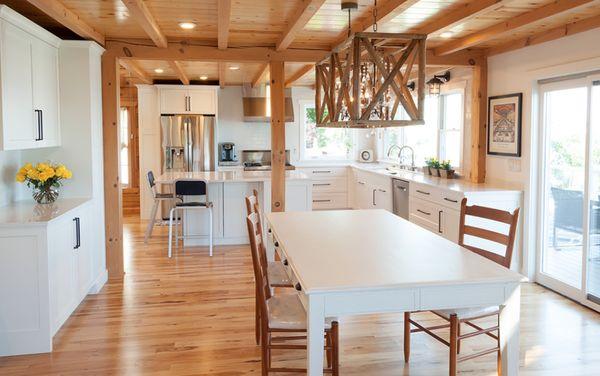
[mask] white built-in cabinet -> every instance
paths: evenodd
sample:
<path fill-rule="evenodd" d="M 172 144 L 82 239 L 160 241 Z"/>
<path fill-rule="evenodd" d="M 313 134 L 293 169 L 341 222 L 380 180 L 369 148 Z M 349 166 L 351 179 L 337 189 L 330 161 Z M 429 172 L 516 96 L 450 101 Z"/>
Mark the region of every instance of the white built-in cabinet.
<path fill-rule="evenodd" d="M 177 86 L 167 85 L 169 86 L 159 85 L 160 110 L 161 114 L 199 114 L 212 115 L 216 114 L 216 99 L 217 93 L 215 88 L 211 87 L 177 85 Z"/>
<path fill-rule="evenodd" d="M 57 146 L 60 145 L 59 96 L 58 51 L 60 40 L 40 27 L 5 6 L 0 6 L 0 70 L 1 92 L 0 109 L 2 114 L 0 125 L 2 130 L 0 148 L 4 150 L 15 150 Z"/>
<path fill-rule="evenodd" d="M 348 168 L 344 166 L 332 166 L 328 167 L 303 167 L 298 169 L 310 177 L 312 188 L 312 210 L 322 210 L 345 209 L 349 207 L 348 202 Z"/>
<path fill-rule="evenodd" d="M 356 169 L 354 169 L 353 174 L 354 200 L 354 207 L 360 209 L 384 209 L 389 211 L 393 211 L 392 181 L 389 177 L 384 176 Z"/>
<path fill-rule="evenodd" d="M 0 281 L 0 323 L 0 356 L 47 352 L 52 351 L 52 338 L 93 287 L 95 279 L 93 254 L 97 249 L 94 224 L 93 200 L 80 199 L 62 199 L 60 203 L 44 206 L 36 206 L 30 202 L 19 203 L 3 210 L 11 212 L 11 216 L 5 215 L 0 227 Z M 15 223 L 11 218 L 23 218 L 23 223 Z"/>
<path fill-rule="evenodd" d="M 459 235 L 460 213 L 461 202 L 464 196 L 462 192 L 453 191 L 436 187 L 430 185 L 410 182 L 409 220 L 415 223 L 454 242 L 458 242 Z"/>

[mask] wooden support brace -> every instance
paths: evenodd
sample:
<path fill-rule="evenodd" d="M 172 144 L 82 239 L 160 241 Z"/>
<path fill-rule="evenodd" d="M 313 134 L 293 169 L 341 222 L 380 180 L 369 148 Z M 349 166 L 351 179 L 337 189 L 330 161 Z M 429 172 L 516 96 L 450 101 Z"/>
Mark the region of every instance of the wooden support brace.
<path fill-rule="evenodd" d="M 272 167 L 271 180 L 271 210 L 274 212 L 280 212 L 285 211 L 285 108 L 284 104 L 285 98 L 284 90 L 285 86 L 285 81 L 284 62 L 280 61 L 275 62 L 273 60 L 270 64 L 271 95 L 270 99 L 271 103 L 271 163 Z"/>

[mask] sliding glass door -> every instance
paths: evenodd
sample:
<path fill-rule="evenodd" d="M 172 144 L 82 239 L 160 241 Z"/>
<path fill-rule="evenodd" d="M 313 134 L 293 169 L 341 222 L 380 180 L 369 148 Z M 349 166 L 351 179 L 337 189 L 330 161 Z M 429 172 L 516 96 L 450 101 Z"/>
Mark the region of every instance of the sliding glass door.
<path fill-rule="evenodd" d="M 541 175 L 539 196 L 539 236 L 538 281 L 543 284 L 578 301 L 600 303 L 600 217 L 600 127 L 599 118 L 600 82 L 587 77 L 547 83 L 541 85 L 541 106 L 540 169 Z"/>

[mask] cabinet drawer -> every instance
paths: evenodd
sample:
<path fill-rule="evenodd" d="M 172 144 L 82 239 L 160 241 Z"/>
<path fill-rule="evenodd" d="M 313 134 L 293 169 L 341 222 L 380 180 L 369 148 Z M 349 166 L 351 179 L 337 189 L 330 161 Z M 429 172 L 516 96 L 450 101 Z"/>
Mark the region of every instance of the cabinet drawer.
<path fill-rule="evenodd" d="M 411 198 L 412 197 L 429 201 L 439 201 L 441 197 L 440 196 L 440 191 L 435 187 L 426 184 L 422 184 L 413 182 L 411 182 L 409 189 Z"/>
<path fill-rule="evenodd" d="M 411 217 L 414 217 L 431 224 L 436 230 L 439 224 L 439 208 L 436 204 L 422 200 L 418 199 L 411 199 L 409 203 L 409 212 Z"/>
<path fill-rule="evenodd" d="M 333 177 L 333 178 L 314 180 L 312 182 L 312 188 L 313 194 L 323 192 L 323 193 L 328 192 L 347 192 L 347 182 L 346 178 L 342 177 Z"/>
<path fill-rule="evenodd" d="M 347 199 L 347 193 L 313 193 L 312 206 L 313 210 L 320 210 L 343 209 L 348 208 Z"/>
<path fill-rule="evenodd" d="M 440 190 L 440 203 L 445 206 L 452 209 L 456 210 L 460 210 L 461 206 L 461 202 L 464 197 L 464 193 L 443 189 L 445 190 Z"/>
<path fill-rule="evenodd" d="M 301 170 L 313 179 L 327 179 L 333 177 L 347 177 L 347 167 L 310 167 L 308 168 L 302 168 Z"/>

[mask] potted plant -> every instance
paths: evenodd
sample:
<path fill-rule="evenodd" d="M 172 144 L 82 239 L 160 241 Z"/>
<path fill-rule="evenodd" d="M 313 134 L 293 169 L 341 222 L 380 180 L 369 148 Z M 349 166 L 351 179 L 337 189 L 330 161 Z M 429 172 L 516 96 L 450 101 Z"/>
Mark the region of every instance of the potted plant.
<path fill-rule="evenodd" d="M 450 160 L 446 160 L 441 163 L 440 164 L 439 172 L 441 177 L 445 178 L 450 179 L 454 177 L 455 170 L 453 169 L 452 168 Z"/>
<path fill-rule="evenodd" d="M 36 202 L 40 204 L 52 203 L 57 199 L 59 194 L 58 189 L 62 184 L 62 180 L 71 178 L 73 173 L 61 164 L 53 164 L 48 162 L 46 163 L 38 163 L 35 167 L 30 163 L 25 164 L 16 174 L 16 181 L 22 183 L 26 183 L 28 187 L 33 188 L 33 197 Z"/>
<path fill-rule="evenodd" d="M 432 157 L 425 160 L 426 166 L 423 167 L 423 172 L 424 174 L 435 175 L 437 176 L 437 172 L 434 170 L 438 167 L 435 167 L 437 162 L 437 158 Z"/>
<path fill-rule="evenodd" d="M 440 161 L 436 158 L 431 158 L 431 165 L 429 169 L 430 169 L 431 173 L 434 176 L 438 176 L 439 178 L 440 174 L 439 170 L 440 168 Z"/>

